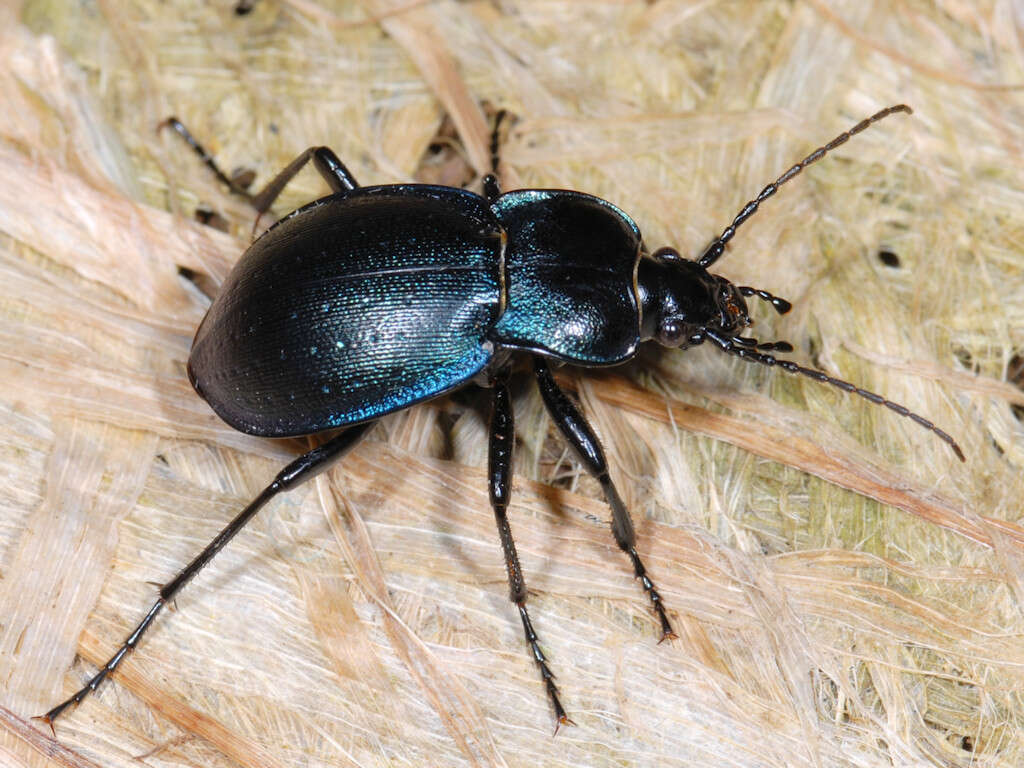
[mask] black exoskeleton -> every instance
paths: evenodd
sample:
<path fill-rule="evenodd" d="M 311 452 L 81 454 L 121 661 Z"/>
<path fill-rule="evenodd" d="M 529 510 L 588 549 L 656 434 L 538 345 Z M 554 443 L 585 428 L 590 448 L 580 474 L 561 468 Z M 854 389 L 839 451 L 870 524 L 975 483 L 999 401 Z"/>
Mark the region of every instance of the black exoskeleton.
<path fill-rule="evenodd" d="M 656 614 L 661 641 L 675 636 L 664 603 L 638 553 L 631 516 L 615 486 L 597 434 L 551 375 L 548 360 L 587 367 L 616 365 L 634 357 L 642 341 L 682 349 L 707 342 L 738 357 L 816 379 L 885 406 L 938 435 L 963 460 L 963 453 L 950 435 L 904 407 L 843 381 L 768 353 L 793 351 L 785 341 L 764 342 L 741 335 L 751 323 L 745 298 L 755 296 L 785 314 L 790 303 L 763 290 L 737 285 L 708 272 L 737 230 L 778 188 L 830 151 L 878 120 L 909 108 L 900 104 L 878 112 L 795 164 L 749 202 L 697 260 L 688 260 L 669 247 L 648 253 L 634 221 L 610 202 L 575 191 L 535 189 L 501 192 L 494 173 L 483 179 L 484 196 L 449 187 L 409 184 L 362 187 L 328 147 L 309 147 L 257 195 L 251 195 L 226 176 L 177 119 L 167 120 L 230 190 L 247 198 L 262 217 L 294 175 L 311 159 L 333 193 L 286 216 L 255 240 L 231 272 L 196 333 L 187 370 L 195 389 L 227 423 L 246 433 L 274 438 L 345 429 L 293 462 L 160 592 L 157 601 L 116 653 L 82 689 L 41 717 L 49 724 L 96 688 L 137 644 L 156 616 L 270 499 L 325 470 L 359 441 L 380 417 L 478 381 L 493 389 L 489 471 L 490 498 L 507 567 L 511 600 L 516 604 L 531 653 L 540 670 L 558 725 L 570 723 L 527 610 L 528 594 L 508 519 L 515 435 L 508 376 L 512 359 L 528 356 L 547 411 L 587 471 L 598 480 L 610 508 L 613 539 L 628 558 Z M 491 148 L 495 172 L 498 165 L 497 126 Z"/>

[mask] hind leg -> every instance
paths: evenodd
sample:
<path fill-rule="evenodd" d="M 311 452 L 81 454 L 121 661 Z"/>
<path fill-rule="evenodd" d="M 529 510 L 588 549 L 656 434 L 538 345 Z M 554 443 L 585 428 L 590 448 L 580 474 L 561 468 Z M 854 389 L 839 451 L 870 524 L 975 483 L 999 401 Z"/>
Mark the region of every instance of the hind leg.
<path fill-rule="evenodd" d="M 253 194 L 242 188 L 223 172 L 205 149 L 176 117 L 171 117 L 160 124 L 159 128 L 170 127 L 194 150 L 220 181 L 226 185 L 231 192 L 246 199 L 257 210 L 257 220 L 270 209 L 289 181 L 311 160 L 316 170 L 326 181 L 334 194 L 355 190 L 359 185 L 351 173 L 331 149 L 323 146 L 309 147 L 297 157 L 259 192 Z"/>
<path fill-rule="evenodd" d="M 117 651 L 79 691 L 38 718 L 50 725 L 71 705 L 77 705 L 100 685 L 119 665 L 127 654 L 134 650 L 149 627 L 166 604 L 172 602 L 185 585 L 223 549 L 228 543 L 255 515 L 266 503 L 280 492 L 289 490 L 327 469 L 353 447 L 372 427 L 373 421 L 352 427 L 323 444 L 294 460 L 247 506 L 173 579 L 161 588 L 157 599 L 143 619 L 125 640 Z"/>
<path fill-rule="evenodd" d="M 491 165 L 491 172 L 484 177 L 483 182 L 484 196 L 491 204 L 500 196 L 501 192 L 498 179 L 499 175 L 500 155 L 500 131 L 501 125 L 507 114 L 506 110 L 502 109 L 496 113 L 490 141 Z"/>

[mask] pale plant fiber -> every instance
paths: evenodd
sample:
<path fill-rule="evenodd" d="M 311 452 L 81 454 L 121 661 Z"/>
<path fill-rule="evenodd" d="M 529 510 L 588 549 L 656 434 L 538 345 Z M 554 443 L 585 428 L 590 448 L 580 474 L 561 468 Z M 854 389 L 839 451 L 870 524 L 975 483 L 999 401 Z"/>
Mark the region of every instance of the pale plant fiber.
<path fill-rule="evenodd" d="M 1024 351 L 1024 92 L 997 87 L 1024 83 L 1024 13 L 1014 0 L 923 2 L 585 2 L 313 4 L 312 0 L 261 0 L 246 18 L 221 3 L 35 2 L 0 12 L 0 181 L 3 482 L 0 521 L 0 765 L 145 765 L 1018 766 L 1024 763 L 1024 432 L 1011 410 L 1024 396 L 1006 377 L 1011 357 Z M 168 580 L 303 446 L 243 436 L 223 425 L 189 387 L 183 365 L 205 301 L 176 274 L 179 264 L 220 281 L 245 247 L 252 218 L 174 137 L 154 134 L 159 120 L 176 113 L 227 167 L 252 166 L 262 184 L 309 144 L 331 145 L 364 185 L 412 179 L 447 110 L 470 162 L 486 170 L 486 100 L 519 116 L 504 146 L 505 184 L 576 188 L 608 198 L 636 217 L 650 248 L 669 243 L 693 257 L 764 184 L 813 148 L 882 106 L 906 101 L 916 114 L 888 118 L 789 184 L 740 230 L 716 271 L 795 301 L 785 319 L 752 300 L 757 337 L 793 340 L 797 358 L 904 403 L 955 435 L 969 458 L 962 466 L 935 436 L 865 401 L 705 350 L 644 355 L 641 362 L 600 376 L 563 372 L 601 435 L 637 524 L 640 550 L 669 605 L 680 639 L 659 646 L 651 610 L 606 528 L 607 511 L 596 486 L 565 458 L 527 378 L 516 379 L 520 442 L 511 520 L 528 581 L 533 618 L 576 726 L 558 735 L 508 593 L 486 488 L 486 396 L 442 400 L 390 418 L 334 472 L 271 504 L 181 595 L 111 682 L 49 731 L 26 723 L 77 688 L 144 614 L 159 582 Z M 319 178 L 303 173 L 274 209 L 280 214 L 323 193 Z M 191 221 L 198 200 L 228 216 L 234 236 Z M 878 250 L 897 253 L 901 267 L 883 266 Z"/>

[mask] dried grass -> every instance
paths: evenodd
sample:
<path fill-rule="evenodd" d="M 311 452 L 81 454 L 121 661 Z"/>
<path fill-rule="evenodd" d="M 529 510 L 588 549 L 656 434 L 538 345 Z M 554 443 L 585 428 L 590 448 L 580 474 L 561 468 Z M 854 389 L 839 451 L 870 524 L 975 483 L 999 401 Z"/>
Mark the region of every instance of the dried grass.
<path fill-rule="evenodd" d="M 242 19 L 227 4 L 36 0 L 0 10 L 0 217 L 4 482 L 0 525 L 0 765 L 247 765 L 1019 766 L 1024 763 L 1024 437 L 1019 367 L 1024 345 L 1024 16 L 1015 0 L 900 1 L 412 2 L 319 5 L 309 0 L 262 0 Z M 330 144 L 364 184 L 461 174 L 488 164 L 486 102 L 518 116 L 503 150 L 506 184 L 579 188 L 611 199 L 636 217 L 648 242 L 695 254 L 754 192 L 800 155 L 881 106 L 907 101 L 916 115 L 888 119 L 792 183 L 740 232 L 719 269 L 730 278 L 786 295 L 798 307 L 780 320 L 758 306 L 758 336 L 796 341 L 797 357 L 907 404 L 956 435 L 969 457 L 962 466 L 942 443 L 892 413 L 811 383 L 704 351 L 645 355 L 624 369 L 592 376 L 563 372 L 596 423 L 637 522 L 641 551 L 672 610 L 681 639 L 658 647 L 651 612 L 610 537 L 598 488 L 567 459 L 525 377 L 517 380 L 520 445 L 512 520 L 531 591 L 531 611 L 577 726 L 550 738 L 552 720 L 508 595 L 485 486 L 485 397 L 445 399 L 390 418 L 334 472 L 274 503 L 200 575 L 105 688 L 58 724 L 57 741 L 25 721 L 76 689 L 151 604 L 154 582 L 168 579 L 302 446 L 250 438 L 223 426 L 189 387 L 182 367 L 205 300 L 177 275 L 181 265 L 220 281 L 244 247 L 252 214 L 217 185 L 180 144 L 153 131 L 169 113 L 181 117 L 227 167 L 252 166 L 263 182 L 309 144 Z M 322 194 L 324 185 L 310 172 L 289 187 L 279 212 Z M 228 218 L 230 236 L 190 220 L 201 200 Z M 446 113 L 457 139 L 436 139 Z M 899 268 L 883 266 L 880 249 L 898 254 Z M 434 155 L 437 140 L 459 149 Z"/>

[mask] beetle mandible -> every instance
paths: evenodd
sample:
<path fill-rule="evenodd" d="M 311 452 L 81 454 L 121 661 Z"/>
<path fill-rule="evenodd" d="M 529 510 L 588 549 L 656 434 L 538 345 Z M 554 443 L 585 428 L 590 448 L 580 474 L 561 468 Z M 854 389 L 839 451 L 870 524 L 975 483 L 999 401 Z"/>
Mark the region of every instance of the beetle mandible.
<path fill-rule="evenodd" d="M 629 559 L 659 621 L 661 640 L 675 637 L 663 602 L 637 551 L 632 519 L 613 483 L 600 442 L 585 418 L 552 377 L 547 360 L 587 367 L 614 366 L 634 358 L 642 341 L 683 349 L 709 341 L 727 353 L 836 386 L 907 416 L 948 443 L 961 461 L 964 453 L 950 435 L 905 407 L 826 374 L 768 354 L 793 351 L 788 342 L 765 342 L 740 335 L 751 323 L 744 297 L 757 296 L 784 314 L 791 304 L 763 290 L 734 284 L 709 272 L 741 225 L 788 180 L 873 123 L 910 107 L 900 104 L 878 111 L 792 166 L 749 201 L 697 260 L 687 260 L 671 247 L 648 252 L 635 222 L 615 205 L 593 196 L 569 190 L 524 189 L 501 193 L 495 173 L 485 176 L 483 196 L 456 188 L 411 183 L 362 187 L 328 147 L 310 147 L 255 196 L 236 187 L 176 118 L 167 121 L 234 192 L 246 195 L 260 214 L 267 212 L 288 181 L 311 160 L 333 192 L 285 216 L 255 240 L 232 270 L 197 331 L 187 367 L 191 384 L 225 422 L 244 433 L 266 437 L 302 436 L 341 428 L 345 430 L 290 463 L 199 555 L 159 591 L 159 598 L 109 661 L 78 692 L 40 717 L 49 724 L 96 688 L 137 644 L 158 614 L 271 498 L 321 473 L 353 447 L 380 417 L 475 382 L 492 390 L 488 475 L 490 495 L 507 570 L 511 596 L 559 726 L 570 723 L 527 610 L 527 590 L 507 517 L 515 433 L 507 376 L 516 357 L 529 356 L 545 407 L 585 468 L 598 480 L 610 509 L 613 538 Z M 492 164 L 497 171 L 497 124 L 491 143 Z"/>

